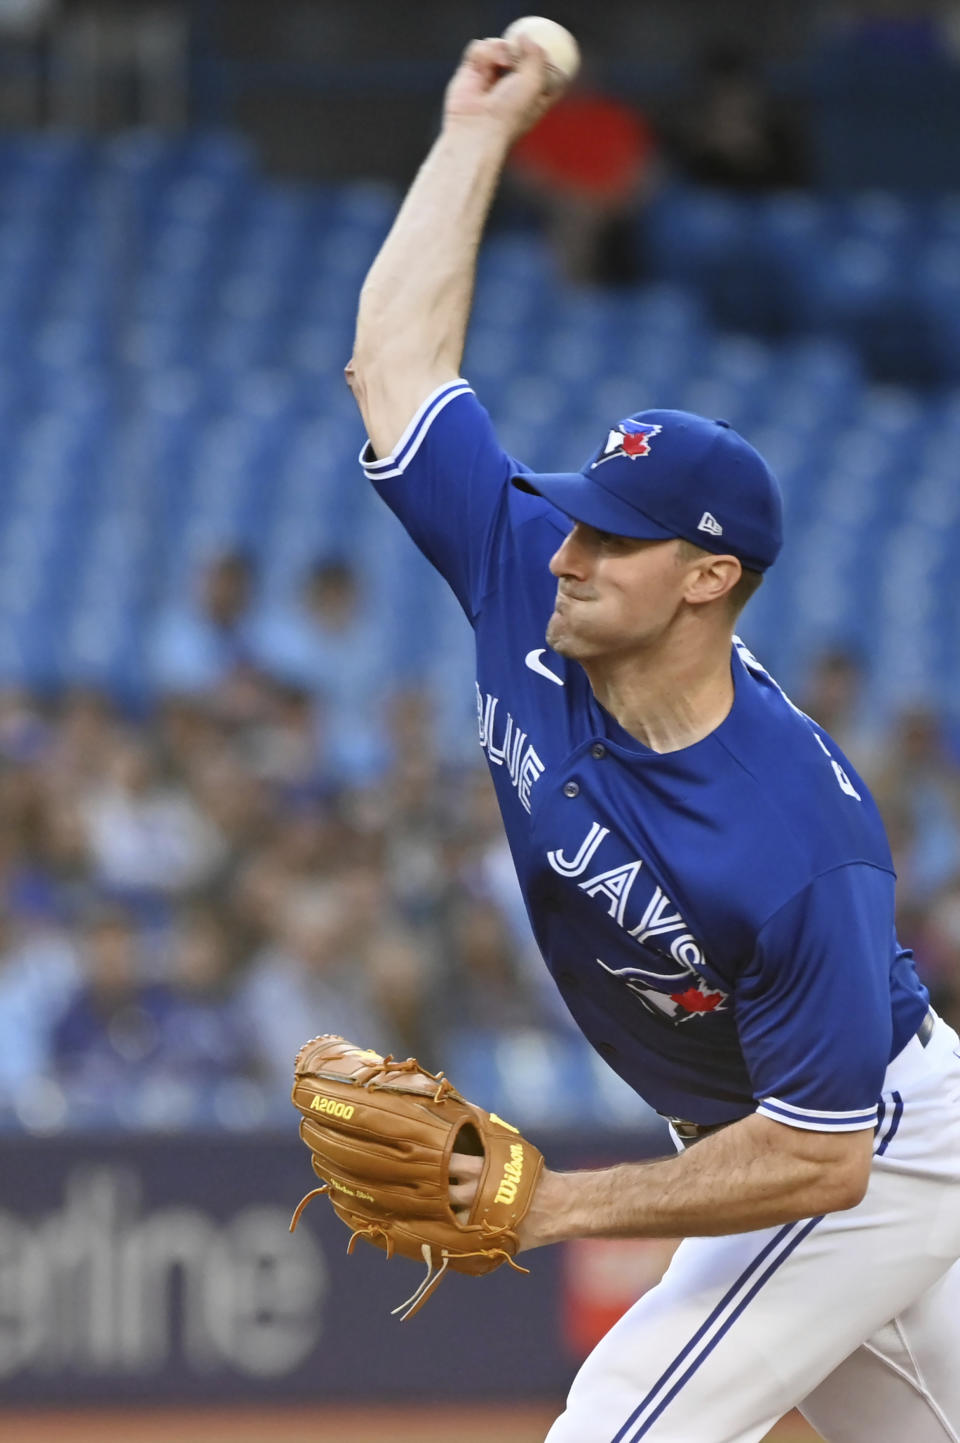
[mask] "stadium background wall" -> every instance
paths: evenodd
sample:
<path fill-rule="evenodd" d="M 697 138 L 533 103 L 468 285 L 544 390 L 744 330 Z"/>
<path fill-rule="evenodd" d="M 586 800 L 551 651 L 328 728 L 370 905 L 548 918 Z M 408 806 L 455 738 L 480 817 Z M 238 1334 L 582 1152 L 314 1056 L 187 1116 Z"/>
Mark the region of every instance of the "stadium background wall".
<path fill-rule="evenodd" d="M 531 1258 L 528 1279 L 503 1270 L 480 1285 L 454 1275 L 415 1321 L 403 1327 L 389 1313 L 418 1280 L 415 1267 L 361 1246 L 347 1259 L 345 1230 L 322 1199 L 310 1208 L 292 1240 L 287 1230 L 292 1207 L 312 1182 L 301 1145 L 290 1139 L 191 1138 L 7 1140 L 4 1146 L 4 1194 L 0 1217 L 0 1387 L 5 1405 L 28 1404 L 351 1400 L 424 1398 L 469 1401 L 561 1396 L 577 1360 L 627 1298 L 624 1290 L 653 1283 L 668 1255 L 662 1244 L 601 1245 L 594 1252 L 546 1250 Z M 566 1165 L 623 1158 L 624 1140 L 559 1138 L 549 1143 L 551 1157 Z"/>

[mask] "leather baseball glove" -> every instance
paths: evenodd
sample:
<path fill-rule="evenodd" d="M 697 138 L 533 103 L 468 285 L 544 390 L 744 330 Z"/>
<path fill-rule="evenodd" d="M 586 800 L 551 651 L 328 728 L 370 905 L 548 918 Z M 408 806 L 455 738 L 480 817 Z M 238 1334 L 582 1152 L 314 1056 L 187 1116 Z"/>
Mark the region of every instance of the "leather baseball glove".
<path fill-rule="evenodd" d="M 526 1214 L 543 1165 L 541 1153 L 504 1120 L 465 1100 L 442 1074 L 431 1074 L 410 1057 L 402 1062 L 359 1047 L 336 1035 L 323 1035 L 304 1044 L 296 1058 L 292 1102 L 302 1116 L 299 1133 L 312 1154 L 313 1170 L 324 1182 L 301 1200 L 289 1225 L 292 1232 L 309 1200 L 327 1193 L 337 1215 L 351 1229 L 348 1254 L 360 1237 L 385 1251 L 389 1260 L 395 1253 L 427 1264 L 427 1275 L 412 1297 L 393 1311 L 408 1319 L 428 1300 L 448 1270 L 481 1276 L 506 1263 L 525 1273 L 512 1259 L 518 1247 L 517 1227 Z M 477 1195 L 467 1215 L 456 1215 L 450 1206 L 450 1158 L 455 1151 L 485 1158 Z"/>

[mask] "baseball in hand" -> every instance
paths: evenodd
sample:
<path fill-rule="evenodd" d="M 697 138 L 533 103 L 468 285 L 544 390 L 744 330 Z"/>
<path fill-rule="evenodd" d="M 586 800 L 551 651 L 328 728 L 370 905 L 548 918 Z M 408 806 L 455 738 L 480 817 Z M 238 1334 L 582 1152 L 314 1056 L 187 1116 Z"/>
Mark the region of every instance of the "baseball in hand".
<path fill-rule="evenodd" d="M 503 34 L 503 39 L 510 41 L 525 36 L 543 49 L 547 56 L 550 70 L 554 73 L 552 80 L 553 85 L 567 84 L 574 78 L 580 68 L 580 51 L 574 36 L 564 27 L 557 22 L 541 16 L 524 16 L 511 23 Z"/>

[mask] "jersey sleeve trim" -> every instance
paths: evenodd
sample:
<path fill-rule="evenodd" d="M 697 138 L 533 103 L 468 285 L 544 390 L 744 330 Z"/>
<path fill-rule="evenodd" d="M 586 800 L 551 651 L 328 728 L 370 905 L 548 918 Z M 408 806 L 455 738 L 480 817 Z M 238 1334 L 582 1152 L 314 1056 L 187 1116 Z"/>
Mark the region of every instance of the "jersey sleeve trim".
<path fill-rule="evenodd" d="M 875 1104 L 872 1108 L 853 1111 L 833 1112 L 804 1108 L 769 1097 L 760 1101 L 757 1108 L 758 1114 L 803 1130 L 833 1132 L 854 1131 L 875 1128 L 878 1120 L 878 1109 Z"/>
<path fill-rule="evenodd" d="M 472 389 L 466 380 L 459 378 L 437 388 L 422 403 L 409 423 L 391 455 L 384 458 L 374 458 L 371 453 L 371 442 L 367 442 L 361 451 L 359 461 L 368 480 L 381 480 L 401 475 L 418 451 L 435 419 L 448 403 L 461 394 L 470 393 Z"/>

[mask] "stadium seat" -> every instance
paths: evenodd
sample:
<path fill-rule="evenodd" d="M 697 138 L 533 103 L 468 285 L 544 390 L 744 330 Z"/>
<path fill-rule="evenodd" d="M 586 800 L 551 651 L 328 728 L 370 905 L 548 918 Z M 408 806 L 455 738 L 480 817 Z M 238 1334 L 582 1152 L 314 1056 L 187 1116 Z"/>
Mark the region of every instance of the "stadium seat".
<path fill-rule="evenodd" d="M 67 679 L 99 667 L 118 677 L 156 606 L 187 584 L 196 561 L 218 545 L 248 544 L 261 559 L 264 589 L 278 596 L 317 554 L 347 550 L 389 600 L 401 665 L 415 672 L 430 648 L 452 659 L 460 613 L 447 613 L 429 571 L 359 477 L 356 461 L 363 431 L 341 373 L 351 346 L 359 283 L 396 210 L 396 191 L 379 183 L 309 187 L 262 180 L 247 142 L 219 132 L 171 140 L 140 132 L 96 143 L 68 136 L 6 137 L 0 141 L 0 414 L 7 442 L 0 463 L 0 592 L 10 608 L 0 636 L 0 667 Z M 911 668 L 957 667 L 960 629 L 930 599 L 930 568 L 946 584 L 941 536 L 957 543 L 960 393 L 871 388 L 867 379 L 960 384 L 960 205 L 953 196 L 914 202 L 876 191 L 828 200 L 790 193 L 746 201 L 670 186 L 651 210 L 652 255 L 658 278 L 632 291 L 573 290 L 560 281 L 536 233 L 494 233 L 480 258 L 476 313 L 463 366 L 512 452 L 541 468 L 579 466 L 598 445 L 598 427 L 648 406 L 687 406 L 728 419 L 760 447 L 782 479 L 790 546 L 753 608 L 752 629 L 791 670 L 854 594 L 857 629 L 869 655 L 888 658 L 896 611 L 870 581 L 876 555 L 893 556 L 935 638 Z M 124 236 L 125 269 L 117 286 L 116 256 L 103 237 Z M 106 574 L 127 620 L 108 623 Z M 738 335 L 717 331 L 717 316 L 742 326 Z M 788 324 L 802 329 L 775 342 L 763 339 Z M 430 612 L 432 629 L 411 621 Z"/>

